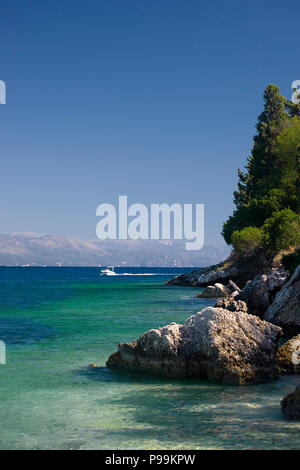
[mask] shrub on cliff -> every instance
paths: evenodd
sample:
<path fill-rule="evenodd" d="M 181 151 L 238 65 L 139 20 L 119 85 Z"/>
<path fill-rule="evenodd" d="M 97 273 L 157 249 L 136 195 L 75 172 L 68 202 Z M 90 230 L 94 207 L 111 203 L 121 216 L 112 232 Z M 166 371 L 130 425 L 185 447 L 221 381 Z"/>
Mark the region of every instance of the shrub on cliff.
<path fill-rule="evenodd" d="M 249 257 L 254 255 L 258 250 L 262 248 L 264 239 L 263 233 L 261 229 L 254 227 L 248 227 L 240 231 L 234 231 L 232 238 L 232 243 L 234 248 L 237 255 L 244 257 Z"/>
<path fill-rule="evenodd" d="M 286 250 L 291 248 L 295 248 L 300 242 L 300 216 L 289 209 L 285 209 L 274 213 L 274 215 L 266 220 L 262 228 L 265 245 L 273 252 L 276 253 L 282 250 Z"/>
<path fill-rule="evenodd" d="M 253 227 L 247 227 L 239 231 L 234 231 L 232 235 L 232 242 L 235 253 L 238 257 L 250 257 L 254 256 L 263 249 L 265 250 L 265 255 L 271 259 L 275 254 L 283 250 L 293 249 L 299 245 L 300 245 L 300 216 L 289 209 L 283 209 L 285 210 L 275 212 L 271 217 L 267 219 L 261 228 Z"/>

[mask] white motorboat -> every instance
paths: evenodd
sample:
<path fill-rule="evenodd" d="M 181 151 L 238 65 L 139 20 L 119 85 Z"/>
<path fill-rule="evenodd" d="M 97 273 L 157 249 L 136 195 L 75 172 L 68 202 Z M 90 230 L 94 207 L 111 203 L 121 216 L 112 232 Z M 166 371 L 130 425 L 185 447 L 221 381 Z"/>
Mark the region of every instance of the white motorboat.
<path fill-rule="evenodd" d="M 118 274 L 114 271 L 114 267 L 112 265 L 111 267 L 107 267 L 103 269 L 101 269 L 101 275 L 109 276 L 116 275 Z"/>

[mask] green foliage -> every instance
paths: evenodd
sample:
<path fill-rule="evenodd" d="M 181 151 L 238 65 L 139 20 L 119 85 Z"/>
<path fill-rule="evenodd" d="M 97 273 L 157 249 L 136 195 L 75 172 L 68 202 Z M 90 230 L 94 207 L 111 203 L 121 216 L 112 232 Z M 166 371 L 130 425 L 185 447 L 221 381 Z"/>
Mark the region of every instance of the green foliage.
<path fill-rule="evenodd" d="M 222 234 L 227 244 L 231 244 L 232 242 L 232 236 L 234 232 L 242 230 L 244 228 L 249 225 L 249 220 L 247 216 L 247 208 L 244 208 L 244 210 L 237 211 L 234 211 L 233 215 L 229 217 L 227 221 L 223 224 L 223 229 Z M 243 216 L 244 213 L 244 218 Z"/>
<path fill-rule="evenodd" d="M 280 189 L 275 188 L 270 190 L 268 194 L 264 195 L 259 198 L 254 198 L 248 206 L 242 206 L 233 213 L 223 225 L 223 230 L 222 234 L 225 240 L 228 244 L 232 244 L 232 235 L 234 231 L 239 231 L 246 227 L 250 226 L 258 228 L 262 226 L 267 218 L 271 217 L 274 212 L 277 212 L 283 208 L 289 206 L 288 201 L 288 196 L 291 193 L 286 193 Z"/>
<path fill-rule="evenodd" d="M 300 264 L 300 249 L 298 250 L 297 250 L 293 253 L 283 256 L 282 261 L 282 263 L 285 269 L 287 269 L 291 275 L 293 274 L 296 269 Z"/>
<path fill-rule="evenodd" d="M 296 247 L 300 242 L 300 216 L 289 209 L 284 209 L 284 210 L 274 213 L 274 215 L 266 220 L 262 228 L 265 244 L 274 253 Z"/>
<path fill-rule="evenodd" d="M 288 127 L 281 132 L 276 141 L 275 149 L 277 157 L 277 164 L 274 173 L 274 185 L 280 187 L 285 196 L 285 207 L 289 207 L 296 212 L 300 212 L 300 117 L 293 117 L 290 121 Z"/>
<path fill-rule="evenodd" d="M 254 227 L 248 227 L 238 231 L 234 231 L 232 237 L 232 242 L 236 253 L 241 256 L 245 257 L 249 257 L 254 255 L 258 250 L 262 248 L 264 236 L 262 230 L 258 228 Z"/>
<path fill-rule="evenodd" d="M 253 237 L 253 229 L 261 229 L 256 232 L 258 239 L 258 247 L 263 242 L 258 234 L 264 234 L 264 241 L 265 247 L 270 253 L 295 245 L 300 233 L 297 214 L 300 214 L 300 119 L 295 108 L 291 112 L 291 104 L 280 93 L 279 88 L 273 85 L 267 85 L 264 94 L 264 109 L 257 120 L 257 134 L 254 138 L 254 142 L 251 155 L 248 159 L 245 172 L 238 170 L 239 179 L 237 191 L 233 194 L 236 207 L 233 213 L 224 224 L 222 234 L 226 242 L 233 245 L 236 251 L 247 252 L 246 246 L 243 245 L 243 240 L 247 241 L 247 237 Z M 250 252 L 252 245 L 249 239 Z M 250 229 L 244 232 L 246 228 Z"/>

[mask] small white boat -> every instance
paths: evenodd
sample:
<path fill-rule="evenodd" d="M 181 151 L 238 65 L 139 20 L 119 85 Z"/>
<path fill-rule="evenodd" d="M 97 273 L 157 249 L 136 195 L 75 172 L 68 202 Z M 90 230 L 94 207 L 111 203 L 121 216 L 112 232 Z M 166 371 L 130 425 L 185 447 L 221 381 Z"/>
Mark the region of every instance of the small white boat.
<path fill-rule="evenodd" d="M 109 276 L 116 275 L 118 274 L 114 271 L 114 267 L 112 265 L 111 267 L 107 267 L 103 269 L 101 269 L 101 275 Z"/>

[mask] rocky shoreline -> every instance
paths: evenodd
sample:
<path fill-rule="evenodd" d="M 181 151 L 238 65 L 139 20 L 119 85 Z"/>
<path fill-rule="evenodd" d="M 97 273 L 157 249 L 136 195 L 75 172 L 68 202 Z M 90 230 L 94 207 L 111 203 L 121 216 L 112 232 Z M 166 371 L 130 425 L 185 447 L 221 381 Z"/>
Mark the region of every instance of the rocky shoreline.
<path fill-rule="evenodd" d="M 172 279 L 166 282 L 169 285 L 190 286 L 197 287 L 205 287 L 213 283 L 227 283 L 231 280 L 235 280 L 239 279 L 239 272 L 235 265 L 225 268 L 221 265 L 215 265 L 207 268 L 202 268 L 194 271 L 176 276 Z"/>
<path fill-rule="evenodd" d="M 235 385 L 253 384 L 275 379 L 281 374 L 300 374 L 300 265 L 292 276 L 281 267 L 272 269 L 266 273 L 257 275 L 252 279 L 245 282 L 241 289 L 234 281 L 242 278 L 236 266 L 214 266 L 175 277 L 167 285 L 187 285 L 206 288 L 198 296 L 203 298 L 216 298 L 215 307 L 208 307 L 189 317 L 183 325 L 175 323 L 145 332 L 135 342 L 119 344 L 117 351 L 108 358 L 107 367 L 125 368 L 172 377 L 203 377 L 222 384 Z M 282 400 L 282 410 L 286 417 L 292 419 L 300 419 L 298 389 Z M 284 338 L 292 338 L 279 348 L 280 341 Z"/>

